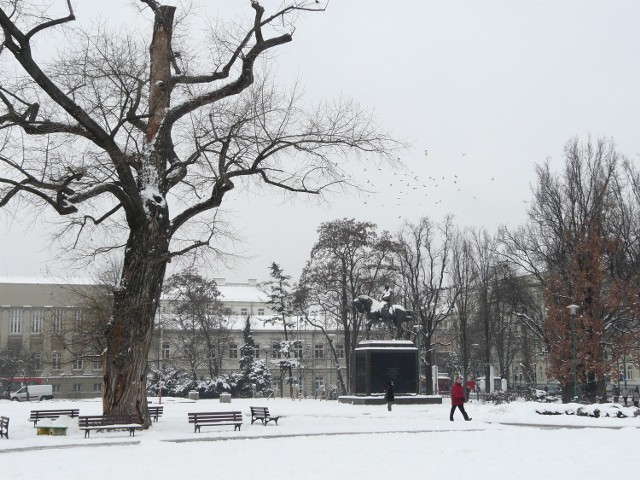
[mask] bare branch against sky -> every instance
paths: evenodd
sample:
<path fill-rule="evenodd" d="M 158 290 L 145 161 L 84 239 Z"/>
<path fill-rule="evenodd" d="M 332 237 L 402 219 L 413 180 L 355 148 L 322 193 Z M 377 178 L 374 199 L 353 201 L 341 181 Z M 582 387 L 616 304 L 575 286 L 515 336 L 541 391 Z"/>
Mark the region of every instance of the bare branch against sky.
<path fill-rule="evenodd" d="M 278 82 L 282 85 L 300 84 L 310 102 L 335 98 L 341 94 L 375 110 L 377 118 L 398 137 L 406 139 L 413 147 L 400 154 L 408 169 L 395 173 L 376 167 L 345 172 L 364 185 L 368 190 L 318 199 L 291 200 L 280 192 L 236 193 L 226 208 L 244 242 L 237 251 L 253 258 L 228 270 L 213 267 L 208 274 L 232 279 L 267 278 L 270 263 L 277 262 L 296 279 L 315 240 L 320 223 L 343 217 L 375 222 L 382 229 L 396 230 L 405 219 L 415 221 L 426 215 L 438 221 L 450 213 L 462 225 L 483 225 L 491 230 L 503 223 L 514 225 L 524 221 L 535 164 L 550 158 L 552 165 L 561 165 L 563 147 L 572 136 L 613 138 L 618 151 L 637 163 L 639 159 L 640 64 L 638 59 L 640 2 L 553 1 L 467 2 L 446 0 L 423 2 L 402 0 L 394 2 L 349 0 L 330 3 L 325 14 L 302 19 L 294 41 L 276 53 L 287 61 L 279 62 Z M 63 275 L 56 249 L 50 249 L 46 231 L 26 218 L 15 219 L 0 210 L 0 276 L 43 276 L 48 272 Z M 115 17 L 124 24 L 134 18 L 131 0 L 105 2 L 76 2 L 74 12 L 81 26 L 98 26 L 97 16 Z M 244 2 L 204 2 L 201 18 L 231 20 L 248 12 Z M 268 10 L 280 2 L 264 1 Z"/>

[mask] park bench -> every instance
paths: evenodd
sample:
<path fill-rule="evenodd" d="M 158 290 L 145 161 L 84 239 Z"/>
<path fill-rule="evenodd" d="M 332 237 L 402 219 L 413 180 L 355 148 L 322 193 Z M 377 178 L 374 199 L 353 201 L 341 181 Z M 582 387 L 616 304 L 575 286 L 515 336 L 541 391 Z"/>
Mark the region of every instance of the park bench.
<path fill-rule="evenodd" d="M 73 418 L 79 416 L 79 409 L 58 409 L 56 410 L 32 410 L 30 416 L 29 421 L 34 423 L 34 428 L 40 419 L 56 419 L 62 416 L 67 416 Z"/>
<path fill-rule="evenodd" d="M 163 406 L 148 406 L 149 415 L 153 420 L 153 421 L 157 422 L 159 418 L 163 413 Z"/>
<path fill-rule="evenodd" d="M 242 415 L 240 411 L 230 411 L 228 412 L 196 412 L 188 413 L 189 423 L 194 423 L 194 432 L 200 432 L 200 427 L 205 426 L 234 425 L 234 430 L 240 430 L 242 423 Z"/>
<path fill-rule="evenodd" d="M 269 412 L 268 407 L 250 407 L 251 411 L 252 421 L 251 419 L 251 424 L 258 420 L 262 422 L 265 427 L 269 421 L 274 421 L 276 425 L 280 416 L 271 416 Z"/>
<path fill-rule="evenodd" d="M 4 416 L 0 416 L 0 438 L 2 437 L 9 438 L 8 434 L 9 418 Z"/>
<path fill-rule="evenodd" d="M 129 436 L 135 436 L 135 431 L 143 429 L 143 426 L 136 415 L 131 414 L 127 415 L 105 415 L 83 416 L 79 416 L 79 428 L 85 432 L 85 438 L 89 437 L 91 431 L 129 430 Z"/>

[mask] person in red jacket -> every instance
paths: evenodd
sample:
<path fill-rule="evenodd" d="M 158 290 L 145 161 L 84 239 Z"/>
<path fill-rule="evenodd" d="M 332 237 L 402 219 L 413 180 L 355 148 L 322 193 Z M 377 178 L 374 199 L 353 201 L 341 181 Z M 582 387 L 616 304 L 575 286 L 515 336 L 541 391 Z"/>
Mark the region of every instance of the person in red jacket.
<path fill-rule="evenodd" d="M 462 384 L 462 380 L 460 377 L 456 377 L 453 385 L 451 389 L 451 401 L 452 405 L 450 413 L 450 421 L 454 421 L 453 417 L 456 407 L 460 410 L 464 417 L 465 421 L 469 421 L 473 419 L 469 417 L 464 408 L 465 398 L 465 393 Z"/>

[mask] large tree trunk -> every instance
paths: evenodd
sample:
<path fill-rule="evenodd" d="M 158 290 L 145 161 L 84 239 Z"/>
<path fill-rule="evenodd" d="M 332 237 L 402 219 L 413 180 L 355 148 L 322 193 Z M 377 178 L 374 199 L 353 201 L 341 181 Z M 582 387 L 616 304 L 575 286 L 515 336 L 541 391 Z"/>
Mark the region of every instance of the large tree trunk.
<path fill-rule="evenodd" d="M 103 403 L 103 414 L 119 414 L 132 413 L 138 415 L 141 421 L 148 427 L 150 423 L 147 407 L 146 382 L 147 370 L 147 362 L 154 330 L 154 319 L 159 302 L 165 273 L 166 263 L 150 252 L 167 252 L 167 238 L 149 224 L 132 233 L 127 246 L 121 284 L 114 292 L 114 307 L 113 318 L 106 331 L 107 349 L 105 365 Z"/>
<path fill-rule="evenodd" d="M 147 149 L 140 159 L 142 166 L 138 181 L 140 209 L 138 214 L 128 213 L 127 221 L 131 230 L 126 246 L 121 282 L 114 292 L 114 307 L 113 318 L 106 331 L 107 345 L 104 380 L 103 414 L 136 414 L 146 427 L 150 427 L 146 391 L 147 361 L 154 330 L 154 320 L 160 300 L 168 256 L 170 239 L 169 210 L 158 181 L 165 172 L 168 143 L 158 136 L 166 110 L 170 106 L 171 52 L 171 39 L 175 7 L 167 6 L 154 7 L 155 17 L 152 43 L 150 49 L 150 76 L 149 119 L 147 129 Z"/>

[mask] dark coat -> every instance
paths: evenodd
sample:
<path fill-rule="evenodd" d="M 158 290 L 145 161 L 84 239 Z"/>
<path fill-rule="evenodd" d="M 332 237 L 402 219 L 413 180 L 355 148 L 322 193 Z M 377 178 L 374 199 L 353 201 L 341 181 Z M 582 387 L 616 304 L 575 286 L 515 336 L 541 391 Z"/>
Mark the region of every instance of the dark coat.
<path fill-rule="evenodd" d="M 393 385 L 389 385 L 387 388 L 385 395 L 385 400 L 388 402 L 394 401 L 394 394 Z"/>
<path fill-rule="evenodd" d="M 465 402 L 465 393 L 463 388 L 461 384 L 454 382 L 454 383 L 451 389 L 451 405 L 456 406 L 463 405 Z"/>

